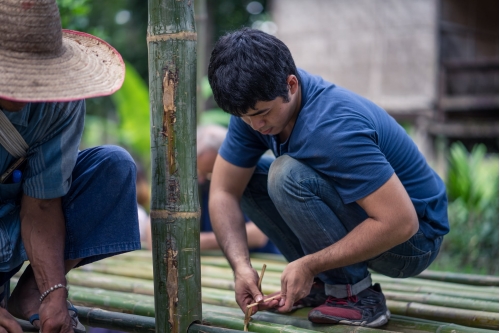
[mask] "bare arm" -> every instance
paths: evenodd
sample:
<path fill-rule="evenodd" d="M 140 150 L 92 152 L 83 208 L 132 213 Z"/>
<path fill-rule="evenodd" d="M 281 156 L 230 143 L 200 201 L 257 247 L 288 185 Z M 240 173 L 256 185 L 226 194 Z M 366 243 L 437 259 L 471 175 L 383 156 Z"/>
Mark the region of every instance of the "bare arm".
<path fill-rule="evenodd" d="M 327 270 L 346 266 L 367 260 L 376 256 L 407 240 L 417 232 L 419 227 L 418 220 L 414 207 L 406 191 L 397 176 L 394 174 L 387 182 L 374 192 L 366 197 L 356 202 L 365 210 L 369 217 L 338 242 L 316 253 L 308 255 L 289 264 L 282 275 L 282 294 L 287 295 L 285 304 L 278 309 L 283 312 L 289 311 L 293 302 L 308 294 L 314 275 Z"/>
<path fill-rule="evenodd" d="M 248 249 L 244 217 L 240 207 L 240 199 L 253 173 L 254 168 L 241 168 L 233 165 L 226 161 L 219 155 L 215 162 L 210 189 L 209 209 L 212 226 L 219 245 L 232 267 L 235 275 L 235 286 L 236 300 L 242 310 L 245 311 L 248 304 L 262 300 L 262 294 L 257 287 L 258 277 L 257 273 L 251 266 Z"/>
<path fill-rule="evenodd" d="M 51 287 L 60 283 L 66 285 L 64 256 L 65 236 L 65 223 L 60 198 L 46 200 L 36 199 L 23 194 L 21 206 L 21 234 L 26 251 L 32 267 L 38 289 L 42 293 Z M 42 331 L 47 332 L 57 331 L 62 332 L 73 332 L 66 305 L 67 291 L 63 288 L 59 288 L 48 294 L 40 306 L 39 312 Z"/>
<path fill-rule="evenodd" d="M 247 222 L 245 226 L 247 238 L 248 247 L 249 249 L 260 248 L 266 245 L 268 238 L 253 222 Z M 214 232 L 209 231 L 205 232 L 200 232 L 200 251 L 209 250 L 216 250 L 220 249 L 220 248 L 215 235 Z"/>
<path fill-rule="evenodd" d="M 220 247 L 226 256 L 232 267 L 235 272 L 242 268 L 249 267 L 250 263 L 249 255 L 248 251 L 244 217 L 240 207 L 240 200 L 243 192 L 253 173 L 253 168 L 248 169 L 235 166 L 224 160 L 222 157 L 218 156 L 215 163 L 210 187 L 209 206 L 210 217 L 213 229 Z"/>

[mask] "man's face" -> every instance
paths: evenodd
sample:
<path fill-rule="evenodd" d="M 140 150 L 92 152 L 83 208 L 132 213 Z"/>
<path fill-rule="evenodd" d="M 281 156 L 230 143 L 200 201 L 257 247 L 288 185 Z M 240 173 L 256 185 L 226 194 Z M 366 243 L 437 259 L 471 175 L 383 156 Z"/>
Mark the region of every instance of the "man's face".
<path fill-rule="evenodd" d="M 13 112 L 17 112 L 23 109 L 26 104 L 29 104 L 26 102 L 21 102 L 11 101 L 3 99 L 0 98 L 0 106 L 3 110 Z"/>
<path fill-rule="evenodd" d="M 282 97 L 279 97 L 271 101 L 262 101 L 256 102 L 255 109 L 249 109 L 245 115 L 241 116 L 242 120 L 254 129 L 264 135 L 278 135 L 287 129 L 291 131 L 300 107 L 300 91 L 297 78 L 291 74 L 288 79 L 289 91 L 289 101 L 285 103 Z"/>

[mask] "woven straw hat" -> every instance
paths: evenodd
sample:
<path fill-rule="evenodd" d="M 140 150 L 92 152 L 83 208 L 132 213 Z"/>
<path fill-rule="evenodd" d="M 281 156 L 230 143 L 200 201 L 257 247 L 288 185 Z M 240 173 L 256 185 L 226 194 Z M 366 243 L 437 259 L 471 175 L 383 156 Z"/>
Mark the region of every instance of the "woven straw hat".
<path fill-rule="evenodd" d="M 0 98 L 16 101 L 34 102 L 41 101 L 69 101 L 112 94 L 121 87 L 125 74 L 125 66 L 119 53 L 107 43 L 96 37 L 85 33 L 61 29 L 59 11 L 55 0 L 0 0 Z"/>

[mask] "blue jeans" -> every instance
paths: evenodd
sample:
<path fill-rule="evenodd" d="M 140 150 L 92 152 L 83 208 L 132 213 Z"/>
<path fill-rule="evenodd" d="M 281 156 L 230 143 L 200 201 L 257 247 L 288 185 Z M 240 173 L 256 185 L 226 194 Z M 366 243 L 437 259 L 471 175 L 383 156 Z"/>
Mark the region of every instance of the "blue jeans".
<path fill-rule="evenodd" d="M 289 262 L 293 261 L 306 255 L 317 252 L 333 244 L 341 239 L 368 217 L 365 211 L 356 203 L 344 204 L 336 190 L 333 180 L 324 177 L 308 166 L 284 154 L 275 160 L 267 158 L 261 159 L 243 195 L 241 206 L 243 210 L 250 218 L 274 243 Z M 429 239 L 419 230 L 411 239 L 367 261 L 323 272 L 317 276 L 325 283 L 326 294 L 338 297 L 345 297 L 355 295 L 370 286 L 372 282 L 368 268 L 390 277 L 403 278 L 417 275 L 430 265 L 437 255 L 443 238 Z"/>
<path fill-rule="evenodd" d="M 72 183 L 69 191 L 62 199 L 63 211 L 66 223 L 65 251 L 64 256 L 65 260 L 83 258 L 77 266 L 84 265 L 120 253 L 135 250 L 141 247 L 139 234 L 136 195 L 136 168 L 135 163 L 127 151 L 117 146 L 101 146 L 80 151 L 72 176 Z M 0 273 L 0 286 L 21 268 L 22 262 L 28 260 L 21 238 L 19 227 L 16 235 L 10 237 L 18 238 L 18 242 L 12 242 L 12 252 L 19 255 L 12 255 L 13 265 L 20 265 L 8 272 Z M 14 223 L 19 223 L 19 207 L 17 213 L 17 218 Z"/>

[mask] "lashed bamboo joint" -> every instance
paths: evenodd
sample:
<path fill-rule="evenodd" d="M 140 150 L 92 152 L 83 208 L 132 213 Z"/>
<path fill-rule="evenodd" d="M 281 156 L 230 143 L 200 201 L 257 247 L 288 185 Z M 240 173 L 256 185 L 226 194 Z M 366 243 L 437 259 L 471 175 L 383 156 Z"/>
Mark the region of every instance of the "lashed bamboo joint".
<path fill-rule="evenodd" d="M 198 219 L 200 217 L 201 213 L 200 211 L 192 212 L 179 212 L 167 210 L 151 210 L 150 215 L 151 218 L 158 219 L 164 219 L 168 221 L 166 222 L 172 221 L 172 222 L 179 218 L 182 219 L 189 219 L 194 218 Z"/>
<path fill-rule="evenodd" d="M 147 42 L 155 42 L 173 40 L 185 40 L 196 41 L 197 39 L 197 33 L 193 32 L 188 32 L 184 31 L 182 32 L 165 34 L 155 35 L 148 35 L 147 38 Z"/>

